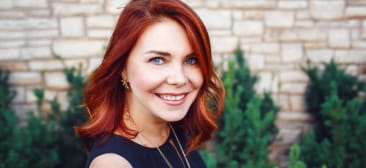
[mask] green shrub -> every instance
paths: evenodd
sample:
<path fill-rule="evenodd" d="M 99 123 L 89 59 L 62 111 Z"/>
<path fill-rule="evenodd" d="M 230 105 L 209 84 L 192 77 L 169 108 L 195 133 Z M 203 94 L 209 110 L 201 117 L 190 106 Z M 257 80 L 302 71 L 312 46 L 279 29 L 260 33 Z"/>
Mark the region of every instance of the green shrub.
<path fill-rule="evenodd" d="M 0 146 L 0 167 L 13 167 L 17 168 L 30 167 L 40 167 L 44 168 L 51 167 L 55 167 L 58 157 L 56 151 L 57 146 L 55 136 L 51 136 L 55 128 L 53 124 L 47 125 L 42 122 L 40 118 L 35 116 L 33 113 L 29 112 L 25 127 L 19 127 L 15 113 L 10 107 L 10 103 L 16 93 L 10 89 L 9 78 L 9 72 L 7 71 L 0 70 L 0 126 L 0 139 L 1 137 Z"/>
<path fill-rule="evenodd" d="M 279 110 L 277 106 L 275 106 L 269 93 L 265 93 L 262 99 L 253 88 L 258 79 L 257 77 L 252 75 L 249 69 L 245 63 L 242 50 L 239 47 L 236 51 L 236 61 L 229 61 L 229 69 L 222 77 L 226 89 L 225 106 L 224 113 L 219 125 L 219 130 L 217 134 L 215 150 L 213 155 L 207 154 L 203 154 L 207 164 L 211 167 L 224 167 L 231 168 L 244 167 L 248 168 L 253 167 L 262 167 L 260 168 L 271 167 L 267 159 L 268 152 L 267 148 L 276 133 L 276 130 L 274 124 L 275 115 Z"/>
<path fill-rule="evenodd" d="M 360 98 L 359 94 L 363 92 L 366 94 L 365 88 L 365 84 L 356 77 L 348 74 L 342 69 L 339 68 L 333 60 L 325 66 L 323 72 L 316 68 L 310 66 L 303 69 L 311 79 L 306 92 L 306 104 L 308 109 L 313 115 L 316 121 L 314 130 L 305 136 L 302 142 L 303 153 L 302 157 L 309 167 L 319 167 L 324 164 L 331 168 L 340 168 L 344 167 L 353 168 L 361 168 L 366 167 L 366 155 L 363 154 L 366 149 L 366 103 L 365 99 Z"/>
<path fill-rule="evenodd" d="M 29 167 L 46 168 L 63 167 L 72 168 L 83 167 L 86 157 L 84 147 L 82 143 L 76 136 L 73 127 L 80 124 L 86 120 L 85 112 L 81 105 L 82 103 L 82 89 L 85 84 L 85 80 L 81 73 L 81 66 L 79 69 L 73 68 L 65 69 L 65 74 L 70 86 L 67 94 L 69 99 L 69 103 L 66 110 L 61 110 L 59 102 L 55 99 L 49 102 L 44 101 L 44 88 L 37 88 L 32 90 L 37 98 L 37 104 L 39 112 L 43 103 L 50 103 L 51 111 L 48 115 L 37 115 L 33 112 L 27 112 L 28 116 L 24 127 L 19 127 L 15 113 L 9 106 L 10 102 L 15 97 L 15 92 L 10 90 L 10 86 L 8 82 L 9 76 L 9 72 L 0 70 L 0 139 L 0 168 L 10 167 L 19 168 Z"/>
<path fill-rule="evenodd" d="M 48 103 L 51 105 L 51 111 L 47 117 L 47 124 L 56 124 L 57 128 L 53 134 L 48 136 L 56 136 L 56 143 L 58 147 L 57 152 L 58 158 L 57 167 L 61 167 L 74 168 L 83 167 L 85 161 L 86 155 L 84 146 L 80 140 L 76 135 L 74 130 L 74 126 L 79 125 L 86 121 L 86 114 L 84 109 L 82 106 L 82 89 L 86 82 L 81 72 L 82 67 L 77 68 L 73 68 L 65 69 L 66 78 L 70 86 L 67 92 L 68 99 L 69 101 L 66 110 L 61 110 L 60 104 L 56 98 Z M 43 98 L 43 89 L 38 88 L 34 90 L 34 92 L 37 98 L 37 102 L 42 102 L 38 105 L 42 105 L 44 101 Z"/>

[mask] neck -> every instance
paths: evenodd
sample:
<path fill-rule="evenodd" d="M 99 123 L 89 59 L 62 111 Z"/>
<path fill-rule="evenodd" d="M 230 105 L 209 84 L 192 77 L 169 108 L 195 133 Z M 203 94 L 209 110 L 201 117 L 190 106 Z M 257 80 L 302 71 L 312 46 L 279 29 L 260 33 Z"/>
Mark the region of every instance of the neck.
<path fill-rule="evenodd" d="M 150 119 L 145 115 L 140 115 L 132 113 L 129 117 L 127 117 L 125 121 L 129 128 L 130 128 L 137 131 L 138 132 L 137 137 L 131 140 L 135 141 L 135 142 L 147 147 L 154 147 L 162 145 L 167 139 L 169 135 L 170 131 L 169 130 L 169 123 L 164 121 L 158 120 L 160 121 Z"/>

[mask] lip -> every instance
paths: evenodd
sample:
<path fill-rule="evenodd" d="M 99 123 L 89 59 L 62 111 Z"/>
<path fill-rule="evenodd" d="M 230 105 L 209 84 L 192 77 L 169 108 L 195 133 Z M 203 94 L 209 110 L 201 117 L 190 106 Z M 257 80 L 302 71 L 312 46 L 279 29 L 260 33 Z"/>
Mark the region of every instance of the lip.
<path fill-rule="evenodd" d="M 170 106 L 178 106 L 184 103 L 187 97 L 188 93 L 158 93 L 156 94 L 155 94 L 159 99 L 163 101 L 163 103 L 164 103 Z M 164 96 L 165 98 L 165 99 L 163 98 Z"/>

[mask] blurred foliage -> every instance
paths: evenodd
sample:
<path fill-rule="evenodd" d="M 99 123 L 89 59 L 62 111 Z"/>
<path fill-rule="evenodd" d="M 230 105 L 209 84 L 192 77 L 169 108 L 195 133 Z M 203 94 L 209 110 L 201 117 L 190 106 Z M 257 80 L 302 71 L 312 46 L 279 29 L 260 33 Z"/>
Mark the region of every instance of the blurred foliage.
<path fill-rule="evenodd" d="M 81 67 L 77 68 L 71 68 L 65 69 L 66 78 L 70 85 L 67 94 L 69 102 L 65 110 L 62 110 L 60 104 L 56 98 L 49 102 L 44 100 L 44 88 L 37 88 L 32 91 L 37 98 L 37 107 L 39 114 L 43 114 L 42 110 L 42 106 L 49 103 L 51 111 L 43 116 L 39 115 L 35 115 L 35 112 L 28 112 L 25 127 L 19 127 L 17 121 L 15 113 L 9 106 L 10 101 L 14 98 L 15 92 L 10 90 L 10 86 L 8 82 L 9 76 L 9 72 L 5 71 L 0 71 L 0 122 L 0 137 L 3 141 L 0 141 L 0 168 L 5 167 L 13 167 L 17 168 L 30 167 L 45 168 L 64 167 L 70 168 L 83 167 L 86 158 L 84 146 L 75 134 L 73 127 L 80 124 L 86 120 L 85 109 L 81 107 L 82 101 L 82 89 L 85 84 L 85 80 L 81 73 Z"/>
<path fill-rule="evenodd" d="M 243 167 L 250 168 L 259 167 L 263 168 L 271 166 L 267 159 L 268 151 L 267 149 L 269 145 L 274 138 L 277 132 L 274 122 L 275 116 L 279 109 L 274 103 L 269 93 L 265 93 L 263 97 L 257 95 L 254 87 L 258 79 L 257 77 L 252 75 L 250 69 L 246 64 L 242 50 L 238 48 L 235 55 L 235 61 L 230 61 L 227 72 L 223 74 L 222 79 L 226 90 L 225 105 L 223 116 L 219 124 L 219 130 L 217 133 L 215 150 L 213 154 L 205 153 L 203 155 L 208 167 L 221 167 L 234 168 Z"/>
<path fill-rule="evenodd" d="M 366 167 L 366 155 L 363 154 L 366 149 L 366 103 L 365 96 L 366 92 L 365 83 L 361 81 L 355 76 L 349 75 L 332 60 L 330 63 L 324 64 L 324 70 L 320 70 L 309 63 L 308 66 L 303 68 L 304 72 L 309 76 L 310 82 L 306 91 L 305 98 L 307 109 L 312 113 L 315 120 L 315 129 L 311 132 L 305 135 L 302 144 L 303 153 L 302 157 L 309 167 L 319 167 L 324 163 L 330 168 L 341 168 L 345 167 L 352 168 L 362 168 Z"/>

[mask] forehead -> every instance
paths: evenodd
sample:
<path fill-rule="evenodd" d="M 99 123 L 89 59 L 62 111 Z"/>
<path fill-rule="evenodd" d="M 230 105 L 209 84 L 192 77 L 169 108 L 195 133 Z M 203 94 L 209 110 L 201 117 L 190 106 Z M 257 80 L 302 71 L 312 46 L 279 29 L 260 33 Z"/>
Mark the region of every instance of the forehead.
<path fill-rule="evenodd" d="M 185 30 L 180 24 L 173 20 L 168 18 L 164 18 L 159 21 L 149 26 L 148 26 L 139 38 L 136 44 L 134 49 L 145 50 L 143 51 L 154 50 L 159 50 L 169 52 L 173 54 L 186 54 L 186 52 L 192 52 L 192 48 L 187 36 L 187 34 Z"/>

